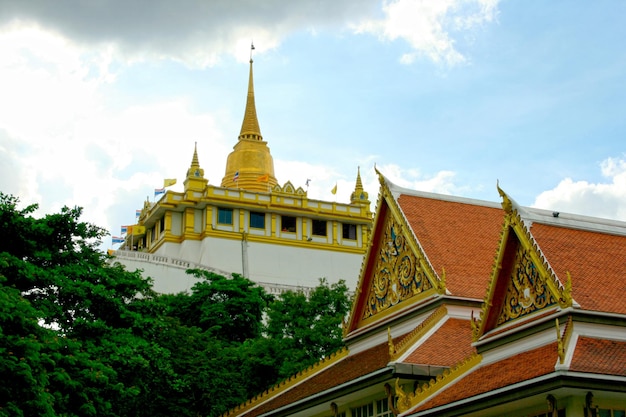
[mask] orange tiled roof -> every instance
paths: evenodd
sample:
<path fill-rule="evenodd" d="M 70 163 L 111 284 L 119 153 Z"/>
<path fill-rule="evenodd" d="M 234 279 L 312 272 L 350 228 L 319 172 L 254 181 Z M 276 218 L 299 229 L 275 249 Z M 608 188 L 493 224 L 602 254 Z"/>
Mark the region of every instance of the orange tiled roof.
<path fill-rule="evenodd" d="M 580 337 L 577 342 L 576 346 L 570 367 L 570 371 L 575 371 L 611 375 L 626 376 L 626 342 L 586 337 Z"/>
<path fill-rule="evenodd" d="M 537 223 L 533 223 L 531 232 L 558 277 L 563 283 L 566 278 L 566 273 L 570 272 L 572 280 L 572 297 L 583 309 L 626 314 L 626 302 L 623 296 L 626 290 L 626 236 L 580 230 Z"/>
<path fill-rule="evenodd" d="M 405 194 L 401 194 L 397 200 L 408 221 L 434 268 L 439 273 L 445 268 L 447 289 L 455 296 L 482 299 L 486 292 L 500 238 L 504 217 L 504 211 L 497 208 Z"/>
<path fill-rule="evenodd" d="M 304 382 L 283 393 L 252 410 L 241 414 L 240 416 L 253 417 L 292 403 L 312 395 L 334 387 L 368 374 L 385 367 L 389 361 L 389 350 L 388 345 L 386 342 L 365 351 L 349 356 L 337 363 L 308 379 Z"/>
<path fill-rule="evenodd" d="M 537 377 L 553 372 L 557 357 L 557 349 L 556 342 L 530 351 L 524 352 L 498 362 L 483 366 L 470 373 L 412 411 L 422 411 L 451 403 Z"/>
<path fill-rule="evenodd" d="M 471 326 L 469 320 L 455 319 L 448 319 L 438 330 L 414 351 L 405 358 L 404 362 L 408 363 L 450 367 L 474 353 L 475 351 L 471 344 L 472 338 Z"/>

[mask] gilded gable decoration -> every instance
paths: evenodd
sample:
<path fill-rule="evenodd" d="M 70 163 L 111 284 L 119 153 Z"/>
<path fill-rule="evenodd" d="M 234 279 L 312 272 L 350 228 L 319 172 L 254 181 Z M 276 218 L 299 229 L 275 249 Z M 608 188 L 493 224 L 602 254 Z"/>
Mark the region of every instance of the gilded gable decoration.
<path fill-rule="evenodd" d="M 522 316 L 544 308 L 550 306 L 555 305 L 557 301 L 554 296 L 547 288 L 544 280 L 538 268 L 534 263 L 530 255 L 529 251 L 520 245 L 515 256 L 515 265 L 511 275 L 505 298 L 504 306 L 497 323 L 499 325 L 510 321 Z"/>
<path fill-rule="evenodd" d="M 284 184 L 283 189 L 282 189 L 284 193 L 294 194 L 295 193 L 295 189 L 291 182 L 289 180 L 288 182 Z"/>
<path fill-rule="evenodd" d="M 546 308 L 567 308 L 573 305 L 571 293 L 571 278 L 568 272 L 565 285 L 561 284 L 534 239 L 528 227 L 524 222 L 517 204 L 498 187 L 498 191 L 503 199 L 502 205 L 506 212 L 498 250 L 492 271 L 490 285 L 484 301 L 479 319 L 472 317 L 473 340 L 477 341 L 487 332 L 496 327 Z"/>
<path fill-rule="evenodd" d="M 409 245 L 400 225 L 392 216 L 388 216 L 380 241 L 379 250 L 367 299 L 362 319 L 366 319 L 416 295 L 433 288 L 424 270 L 424 259 L 416 256 Z"/>
<path fill-rule="evenodd" d="M 282 187 L 277 184 L 272 188 L 272 192 L 276 194 L 285 194 L 299 196 L 306 196 L 307 192 L 301 187 L 295 188 L 293 184 L 288 180 Z"/>
<path fill-rule="evenodd" d="M 374 221 L 377 226 L 372 235 L 361 270 L 352 305 L 351 313 L 344 329 L 344 337 L 362 325 L 376 320 L 381 312 L 388 313 L 407 300 L 423 299 L 445 293 L 445 279 L 441 279 L 434 270 L 407 222 L 384 176 L 376 170 L 381 186 L 377 204 L 378 209 Z"/>

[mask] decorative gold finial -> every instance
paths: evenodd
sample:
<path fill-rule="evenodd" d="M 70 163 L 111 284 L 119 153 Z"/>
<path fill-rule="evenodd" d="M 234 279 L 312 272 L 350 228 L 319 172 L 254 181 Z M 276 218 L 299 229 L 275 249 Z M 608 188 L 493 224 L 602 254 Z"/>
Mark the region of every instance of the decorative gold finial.
<path fill-rule="evenodd" d="M 503 199 L 502 206 L 506 213 L 511 213 L 512 211 L 512 203 L 510 199 L 507 195 L 499 186 L 499 180 L 497 180 L 497 189 L 499 194 L 502 198 Z"/>
<path fill-rule="evenodd" d="M 395 392 L 397 399 L 396 404 L 397 410 L 401 413 L 407 410 L 411 407 L 411 400 L 404 391 L 401 386 L 399 382 L 399 378 L 396 378 L 395 385 Z"/>
<path fill-rule="evenodd" d="M 561 293 L 560 301 L 559 299 L 560 304 L 563 308 L 572 307 L 573 303 L 572 292 L 572 279 L 569 271 L 566 272 L 567 279 Z"/>
<path fill-rule="evenodd" d="M 555 320 L 557 339 L 557 351 L 559 359 L 559 363 L 562 364 L 564 363 L 565 355 L 565 349 L 563 341 L 561 334 L 559 323 L 559 319 L 557 317 Z"/>

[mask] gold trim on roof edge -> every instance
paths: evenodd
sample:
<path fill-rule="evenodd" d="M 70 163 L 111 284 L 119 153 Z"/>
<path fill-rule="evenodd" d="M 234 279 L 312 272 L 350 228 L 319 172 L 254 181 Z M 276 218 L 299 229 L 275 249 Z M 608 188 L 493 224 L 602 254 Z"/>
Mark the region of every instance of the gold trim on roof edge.
<path fill-rule="evenodd" d="M 418 257 L 423 264 L 422 267 L 426 276 L 430 282 L 433 288 L 435 288 L 439 294 L 444 295 L 447 291 L 445 284 L 445 280 L 437 274 L 425 253 L 421 245 L 415 235 L 413 230 L 398 203 L 387 186 L 386 189 L 390 198 L 391 203 L 390 208 L 392 213 L 396 218 L 400 224 L 401 232 L 409 231 L 404 234 L 406 234 L 413 253 Z M 443 273 L 445 277 L 445 270 L 443 270 Z"/>
<path fill-rule="evenodd" d="M 435 378 L 420 386 L 418 386 L 414 392 L 409 394 L 404 393 L 403 389 L 399 384 L 399 377 L 396 382 L 397 409 L 402 413 L 417 406 L 433 394 L 447 386 L 462 375 L 479 364 L 483 358 L 479 353 L 474 353 L 451 368 L 445 370 Z"/>
<path fill-rule="evenodd" d="M 502 229 L 497 253 L 495 257 L 488 289 L 478 319 L 473 316 L 471 321 L 472 327 L 473 341 L 477 342 L 485 333 L 485 319 L 491 312 L 493 298 L 498 279 L 510 280 L 510 276 L 500 278 L 500 273 L 509 233 L 515 233 L 520 246 L 528 252 L 532 262 L 536 267 L 544 281 L 545 286 L 556 300 L 557 305 L 561 308 L 573 307 L 573 300 L 571 294 L 572 286 L 571 277 L 568 271 L 565 285 L 561 284 L 531 233 L 529 227 L 525 224 L 517 207 L 504 191 L 498 186 L 498 191 L 503 199 L 503 207 L 505 211 L 504 223 Z M 494 313 L 500 315 L 500 311 Z"/>
<path fill-rule="evenodd" d="M 426 318 L 409 333 L 402 338 L 398 343 L 394 345 L 389 333 L 389 337 L 390 349 L 389 348 L 390 356 L 390 361 L 395 361 L 403 355 L 421 338 L 447 315 L 448 311 L 446 306 L 442 305 Z"/>
<path fill-rule="evenodd" d="M 351 331 L 358 329 L 361 325 L 370 323 L 378 318 L 385 317 L 381 313 L 390 311 L 400 305 L 405 306 L 404 302 L 408 300 L 414 301 L 422 297 L 432 296 L 433 289 L 439 294 L 445 294 L 445 269 L 442 273 L 444 278 L 439 277 L 430 263 L 391 191 L 385 177 L 375 168 L 381 187 L 379 194 L 379 200 L 376 207 L 376 213 L 372 229 L 372 235 L 362 264 L 348 325 L 344 327 L 344 338 Z M 416 259 L 415 266 L 421 268 L 425 279 L 429 286 L 422 291 L 397 301 L 368 316 L 355 317 L 356 310 L 360 303 L 355 302 L 361 297 L 366 295 L 369 299 L 371 288 L 366 289 L 368 294 L 364 295 L 363 286 L 365 279 L 364 274 L 372 253 L 374 233 L 377 223 L 382 220 L 396 223 L 399 229 L 397 235 L 402 237 L 403 243 Z M 381 207 L 384 202 L 388 208 L 387 218 L 380 219 Z M 380 260 L 374 260 L 378 266 Z M 363 304 L 364 312 L 367 306 Z M 390 228 L 387 223 L 385 229 Z M 381 240 L 381 236 L 376 236 Z M 381 246 L 380 251 L 384 250 Z"/>
<path fill-rule="evenodd" d="M 375 226 L 377 223 L 380 216 L 380 209 L 385 200 L 384 190 L 386 189 L 389 196 L 389 191 L 385 183 L 384 178 L 380 172 L 374 167 L 375 171 L 378 176 L 380 185 L 380 190 L 378 194 L 378 200 L 375 207 L 375 213 L 373 221 L 371 225 L 371 231 L 368 244 L 362 261 L 357 284 L 352 300 L 350 314 L 347 321 L 344 321 L 343 328 L 343 337 L 345 338 L 350 332 L 356 314 L 357 302 L 362 292 L 364 279 L 365 279 L 364 274 L 367 267 L 367 262 L 372 251 L 374 232 L 375 234 Z M 355 330 L 357 328 L 355 323 Z"/>
<path fill-rule="evenodd" d="M 332 353 L 318 362 L 282 381 L 269 388 L 263 392 L 221 415 L 221 417 L 228 417 L 249 411 L 256 406 L 278 394 L 286 391 L 294 386 L 303 380 L 343 359 L 349 354 L 349 349 L 344 347 L 339 350 Z"/>

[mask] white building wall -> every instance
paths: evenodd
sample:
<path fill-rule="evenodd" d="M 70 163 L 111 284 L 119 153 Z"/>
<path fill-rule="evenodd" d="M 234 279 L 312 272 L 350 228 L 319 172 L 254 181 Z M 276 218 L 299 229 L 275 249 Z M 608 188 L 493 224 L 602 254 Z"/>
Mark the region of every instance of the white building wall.
<path fill-rule="evenodd" d="M 363 255 L 353 254 L 326 250 L 310 249 L 280 245 L 273 245 L 251 242 L 248 245 L 248 265 L 250 278 L 255 281 L 310 287 L 317 286 L 321 277 L 327 278 L 329 282 L 336 282 L 340 279 L 344 279 L 350 290 L 355 291 L 362 261 Z"/>
<path fill-rule="evenodd" d="M 214 269 L 219 272 L 243 274 L 244 264 L 247 271 L 247 277 L 256 282 L 284 286 L 307 287 L 316 287 L 322 277 L 333 283 L 341 279 L 345 280 L 350 291 L 355 290 L 361 266 L 363 255 L 346 253 L 329 250 L 312 249 L 270 244 L 265 243 L 213 238 L 206 238 L 202 241 L 186 241 L 181 244 L 164 243 L 155 254 L 137 252 L 120 255 L 117 260 L 130 270 L 143 269 L 146 275 L 154 279 L 154 289 L 159 292 L 177 292 L 189 290 L 193 284 L 193 279 L 185 275 L 185 268 L 197 268 Z"/>

